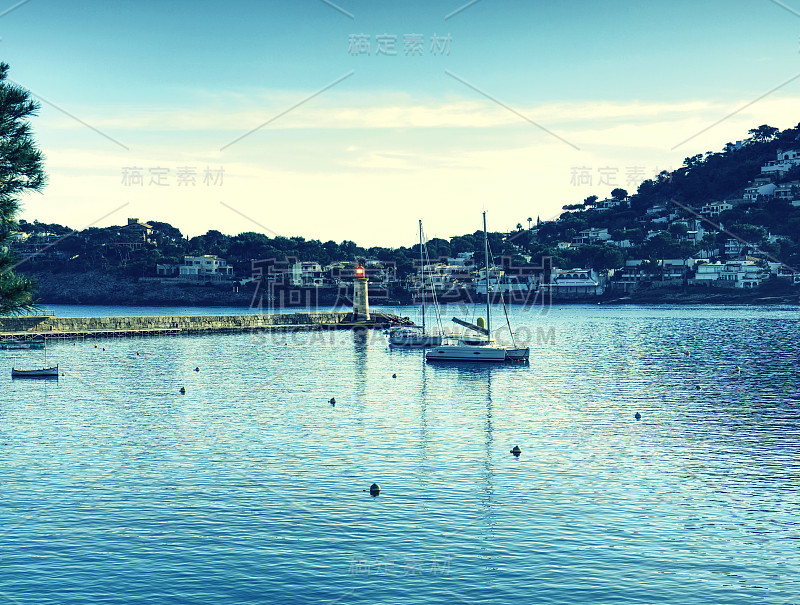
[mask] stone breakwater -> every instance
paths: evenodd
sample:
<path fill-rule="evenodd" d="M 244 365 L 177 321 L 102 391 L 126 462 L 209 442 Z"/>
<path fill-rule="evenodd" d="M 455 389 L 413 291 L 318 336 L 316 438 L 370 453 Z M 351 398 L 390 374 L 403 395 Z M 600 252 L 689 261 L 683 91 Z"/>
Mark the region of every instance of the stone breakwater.
<path fill-rule="evenodd" d="M 42 316 L 0 317 L 0 340 L 42 337 L 64 338 L 102 336 L 138 336 L 164 334 L 193 334 L 273 330 L 344 329 L 364 328 L 379 328 L 401 322 L 397 316 L 385 314 L 373 314 L 372 320 L 367 322 L 353 320 L 353 314 L 349 312 L 309 312 L 302 313 L 263 315 L 252 314 L 244 315 L 160 316 L 94 317 L 58 317 Z"/>

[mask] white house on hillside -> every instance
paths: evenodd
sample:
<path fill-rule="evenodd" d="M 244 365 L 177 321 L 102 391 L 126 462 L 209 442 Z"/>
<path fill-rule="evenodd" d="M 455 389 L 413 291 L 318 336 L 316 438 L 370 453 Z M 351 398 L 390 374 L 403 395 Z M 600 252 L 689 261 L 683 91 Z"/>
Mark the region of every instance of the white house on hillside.
<path fill-rule="evenodd" d="M 715 203 L 710 203 L 703 206 L 700 211 L 701 215 L 708 218 L 718 216 L 724 211 L 732 209 L 733 207 L 730 203 L 724 202 L 713 202 Z"/>
<path fill-rule="evenodd" d="M 800 165 L 800 152 L 793 150 L 788 151 L 779 151 L 775 160 L 766 163 L 761 169 L 762 174 L 769 175 L 774 175 L 778 177 L 782 176 L 794 167 Z"/>
<path fill-rule="evenodd" d="M 214 255 L 204 255 L 202 256 L 185 256 L 183 264 L 179 266 L 179 278 L 184 279 L 206 280 L 209 281 L 220 280 L 233 275 L 233 267 L 223 259 Z"/>
<path fill-rule="evenodd" d="M 304 287 L 323 286 L 325 281 L 322 268 L 318 262 L 294 262 L 290 268 L 290 282 L 292 286 L 299 287 Z"/>
<path fill-rule="evenodd" d="M 756 201 L 759 196 L 772 196 L 777 188 L 776 184 L 770 183 L 763 185 L 759 185 L 753 184 L 745 189 L 743 199 L 749 201 Z"/>
<path fill-rule="evenodd" d="M 592 228 L 581 231 L 572 241 L 572 245 L 595 244 L 612 239 L 607 229 Z"/>

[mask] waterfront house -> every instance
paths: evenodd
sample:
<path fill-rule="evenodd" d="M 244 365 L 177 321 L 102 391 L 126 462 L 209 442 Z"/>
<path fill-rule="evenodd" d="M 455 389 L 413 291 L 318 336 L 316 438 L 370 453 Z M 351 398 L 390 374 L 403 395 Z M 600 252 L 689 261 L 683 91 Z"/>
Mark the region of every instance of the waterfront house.
<path fill-rule="evenodd" d="M 179 268 L 179 278 L 187 280 L 210 281 L 217 281 L 232 277 L 233 273 L 233 267 L 227 264 L 225 260 L 215 255 L 204 255 L 200 256 L 184 256 L 184 262 Z"/>
<path fill-rule="evenodd" d="M 758 265 L 758 261 L 747 259 L 733 260 L 722 263 L 718 262 L 714 263 L 700 264 L 696 267 L 695 284 L 731 288 L 751 288 L 756 287 L 769 278 L 770 272 L 769 268 L 763 268 Z"/>
<path fill-rule="evenodd" d="M 156 264 L 156 272 L 157 276 L 162 277 L 173 278 L 178 276 L 180 271 L 180 265 L 176 264 L 170 264 L 166 263 L 164 264 Z"/>
<path fill-rule="evenodd" d="M 719 279 L 721 283 L 728 287 L 741 288 L 751 288 L 759 286 L 761 282 L 769 277 L 769 270 L 765 269 L 756 265 L 755 261 L 745 260 L 736 260 L 734 261 L 728 261 L 723 269 L 720 273 Z"/>
<path fill-rule="evenodd" d="M 602 295 L 605 291 L 605 285 L 595 271 L 590 269 L 575 268 L 570 270 L 554 269 L 551 274 L 551 279 L 549 283 L 542 283 L 541 287 L 544 293 L 550 293 L 556 299 L 582 298 Z"/>
<path fill-rule="evenodd" d="M 713 263 L 704 263 L 696 265 L 694 283 L 700 285 L 710 285 L 714 282 L 718 281 L 725 266 L 722 262 L 717 262 Z"/>
<path fill-rule="evenodd" d="M 532 281 L 531 276 L 515 275 L 507 275 L 501 267 L 494 267 L 490 269 L 489 281 L 489 285 L 491 292 L 516 293 L 527 293 L 531 288 Z M 487 281 L 485 269 L 480 269 L 477 274 L 475 285 L 476 292 L 483 295 L 487 295 Z"/>

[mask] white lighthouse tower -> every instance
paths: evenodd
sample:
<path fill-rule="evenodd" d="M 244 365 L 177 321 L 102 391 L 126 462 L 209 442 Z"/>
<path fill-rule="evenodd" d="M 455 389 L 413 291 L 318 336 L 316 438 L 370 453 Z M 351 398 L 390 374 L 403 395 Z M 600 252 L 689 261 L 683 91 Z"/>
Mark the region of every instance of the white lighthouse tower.
<path fill-rule="evenodd" d="M 353 319 L 359 321 L 370 321 L 368 294 L 368 279 L 364 268 L 360 263 L 355 271 L 353 305 Z"/>

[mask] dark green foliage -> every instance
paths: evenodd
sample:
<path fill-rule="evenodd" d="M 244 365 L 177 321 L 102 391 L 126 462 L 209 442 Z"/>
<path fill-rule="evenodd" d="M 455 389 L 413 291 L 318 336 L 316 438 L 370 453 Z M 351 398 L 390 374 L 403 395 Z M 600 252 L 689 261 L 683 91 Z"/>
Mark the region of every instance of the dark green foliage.
<path fill-rule="evenodd" d="M 33 306 L 34 283 L 14 273 L 17 266 L 15 259 L 6 252 L 11 240 L 10 232 L 16 226 L 15 218 L 19 208 L 19 197 L 27 191 L 38 191 L 44 186 L 45 180 L 42 155 L 34 142 L 28 118 L 36 114 L 38 106 L 31 98 L 29 92 L 7 81 L 9 66 L 0 62 L 0 252 L 0 302 L 0 315 L 16 313 L 29 309 Z"/>

